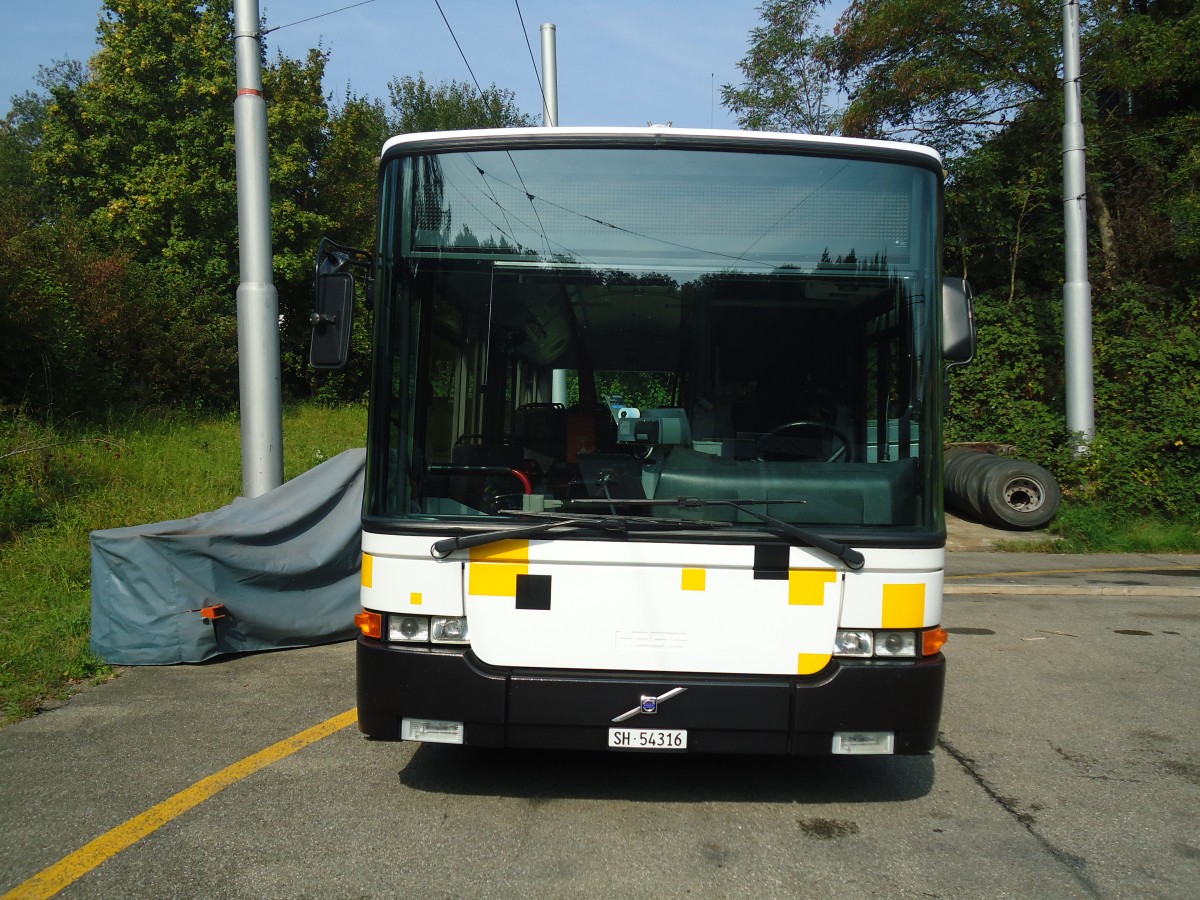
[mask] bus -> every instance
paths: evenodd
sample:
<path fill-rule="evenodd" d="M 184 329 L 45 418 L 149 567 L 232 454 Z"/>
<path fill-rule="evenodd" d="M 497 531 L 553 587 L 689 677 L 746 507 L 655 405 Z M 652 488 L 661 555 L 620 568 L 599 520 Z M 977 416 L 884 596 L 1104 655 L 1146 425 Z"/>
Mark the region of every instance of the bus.
<path fill-rule="evenodd" d="M 346 362 L 356 271 L 368 282 L 373 328 L 356 665 L 358 725 L 369 738 L 504 748 L 799 755 L 927 753 L 935 746 L 944 687 L 942 421 L 947 366 L 968 361 L 975 345 L 968 286 L 941 274 L 942 165 L 935 151 L 915 145 L 852 139 L 650 126 L 646 128 L 531 128 L 412 134 L 389 139 L 381 154 L 376 239 L 369 252 L 324 241 L 319 253 L 312 363 L 330 369 Z"/>

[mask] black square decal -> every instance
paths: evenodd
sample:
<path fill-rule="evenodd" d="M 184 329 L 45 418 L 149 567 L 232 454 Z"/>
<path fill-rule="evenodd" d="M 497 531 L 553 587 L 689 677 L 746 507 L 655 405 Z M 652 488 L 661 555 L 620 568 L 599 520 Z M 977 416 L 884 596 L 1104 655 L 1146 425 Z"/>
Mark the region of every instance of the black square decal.
<path fill-rule="evenodd" d="M 791 548 L 787 545 L 756 545 L 754 556 L 754 579 L 759 580 L 787 580 Z"/>
<path fill-rule="evenodd" d="M 551 610 L 551 576 L 545 575 L 539 575 L 517 574 L 516 579 L 516 610 Z"/>

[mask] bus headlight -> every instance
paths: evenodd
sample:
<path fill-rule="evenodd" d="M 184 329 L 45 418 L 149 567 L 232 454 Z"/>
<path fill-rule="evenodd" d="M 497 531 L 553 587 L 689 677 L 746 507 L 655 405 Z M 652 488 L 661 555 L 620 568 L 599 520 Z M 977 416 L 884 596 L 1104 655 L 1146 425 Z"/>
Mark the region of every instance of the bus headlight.
<path fill-rule="evenodd" d="M 917 656 L 917 637 L 915 632 L 907 631 L 889 631 L 876 634 L 875 655 L 879 657 L 906 657 L 911 658 Z"/>
<path fill-rule="evenodd" d="M 840 629 L 835 632 L 834 656 L 856 658 L 914 658 L 935 655 L 944 643 L 944 631 L 939 628 L 922 631 L 902 631 L 863 629 Z M 942 635 L 941 640 L 936 639 L 936 635 Z"/>
<path fill-rule="evenodd" d="M 459 616 L 426 616 L 394 613 L 387 616 L 387 640 L 393 642 L 464 645 L 469 643 L 467 618 Z"/>
<path fill-rule="evenodd" d="M 846 629 L 836 631 L 834 655 L 846 657 L 870 657 L 873 653 L 873 633 L 868 629 Z"/>
<path fill-rule="evenodd" d="M 467 619 L 463 617 L 432 617 L 430 627 L 430 639 L 433 644 L 469 644 L 469 639 Z"/>
<path fill-rule="evenodd" d="M 403 614 L 389 614 L 387 618 L 388 625 L 387 640 L 395 642 L 429 642 L 429 618 L 425 616 L 418 616 Z"/>

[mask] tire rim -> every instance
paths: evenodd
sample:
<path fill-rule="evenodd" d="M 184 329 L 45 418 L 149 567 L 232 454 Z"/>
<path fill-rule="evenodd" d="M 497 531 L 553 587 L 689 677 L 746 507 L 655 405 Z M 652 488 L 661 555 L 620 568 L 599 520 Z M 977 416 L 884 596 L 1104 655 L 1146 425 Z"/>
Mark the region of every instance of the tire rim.
<path fill-rule="evenodd" d="M 1018 477 L 1012 479 L 1005 484 L 1003 491 L 1004 498 L 1009 507 L 1016 511 L 1026 513 L 1033 512 L 1041 508 L 1045 501 L 1044 492 L 1041 484 L 1035 480 L 1027 477 Z"/>

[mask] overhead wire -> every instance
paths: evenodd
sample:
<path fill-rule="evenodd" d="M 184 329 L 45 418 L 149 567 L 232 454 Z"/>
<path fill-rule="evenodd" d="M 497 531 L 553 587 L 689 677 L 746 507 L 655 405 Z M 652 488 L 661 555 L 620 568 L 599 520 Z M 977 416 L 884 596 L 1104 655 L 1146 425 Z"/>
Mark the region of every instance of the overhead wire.
<path fill-rule="evenodd" d="M 722 259 L 727 259 L 736 262 L 749 262 L 746 258 L 749 248 L 736 256 L 731 253 L 725 253 L 670 240 L 661 236 L 646 233 L 602 219 L 558 203 L 546 197 L 529 193 L 522 182 L 521 188 L 537 213 L 535 200 L 543 203 L 550 207 L 614 231 L 654 242 L 666 246 L 703 254 Z M 479 169 L 480 174 L 485 180 L 489 178 L 512 191 L 516 191 L 517 187 L 494 174 L 490 174 Z M 803 199 L 789 210 L 789 214 L 803 202 Z M 761 235 L 751 246 L 761 240 Z M 538 218 L 540 224 L 540 214 Z"/>
<path fill-rule="evenodd" d="M 519 0 L 514 0 L 522 31 L 534 71 L 537 84 L 542 98 L 543 106 L 543 110 L 548 110 L 548 103 L 542 78 L 536 62 L 530 41 L 527 28 L 524 22 L 523 15 L 519 4 Z"/>
<path fill-rule="evenodd" d="M 273 32 L 296 25 L 305 23 L 374 2 L 376 0 L 360 0 L 360 2 L 354 3 L 340 8 L 275 27 L 263 29 L 258 33 L 260 37 Z"/>
<path fill-rule="evenodd" d="M 482 99 L 484 92 L 442 7 L 439 0 L 433 0 L 442 18 Z M 542 225 L 540 216 L 532 202 L 532 197 L 526 188 L 526 196 L 530 198 L 531 207 L 539 223 L 539 228 L 546 246 L 547 254 L 551 253 L 550 241 Z M 524 180 L 514 160 L 510 151 L 506 152 L 515 172 L 524 190 Z M 506 209 L 491 195 L 492 200 L 504 214 Z M 480 174 L 484 179 L 486 187 L 486 178 L 482 169 L 477 167 Z"/>
<path fill-rule="evenodd" d="M 465 65 L 477 89 L 482 97 L 483 91 L 478 80 L 452 27 L 449 22 L 448 18 L 442 8 L 439 0 L 434 0 L 435 4 L 445 23 Z"/>

